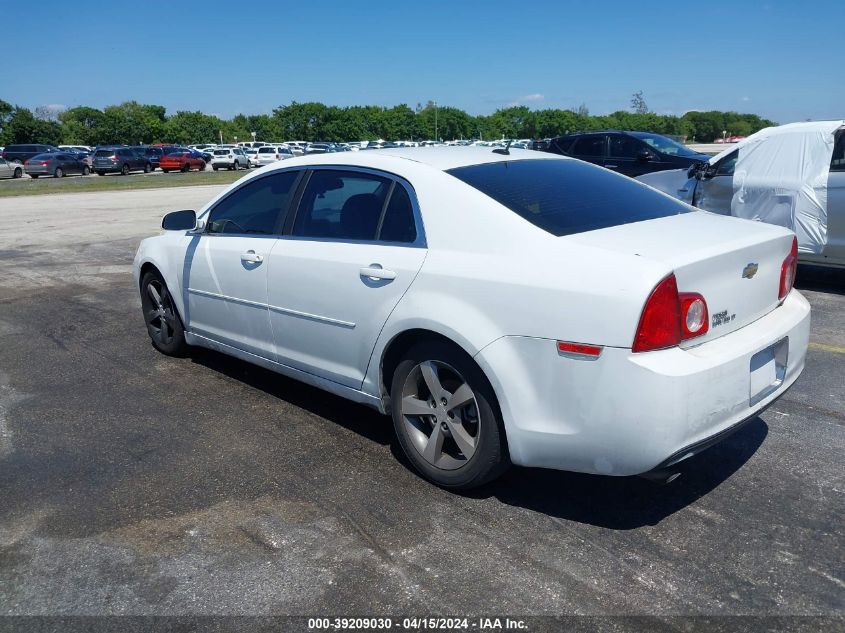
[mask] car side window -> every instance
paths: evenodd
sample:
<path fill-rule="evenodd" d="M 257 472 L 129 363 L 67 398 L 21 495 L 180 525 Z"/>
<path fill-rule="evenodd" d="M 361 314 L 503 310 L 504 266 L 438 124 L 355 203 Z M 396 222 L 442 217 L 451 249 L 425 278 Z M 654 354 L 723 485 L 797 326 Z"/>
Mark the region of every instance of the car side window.
<path fill-rule="evenodd" d="M 213 234 L 259 234 L 270 235 L 274 233 L 277 222 L 281 214 L 287 211 L 299 175 L 299 171 L 286 171 L 259 178 L 239 188 L 219 202 L 210 210 L 207 226 L 207 232 Z"/>
<path fill-rule="evenodd" d="M 382 220 L 378 237 L 379 241 L 406 243 L 412 243 L 416 240 L 417 234 L 413 208 L 408 192 L 402 184 L 396 183 L 391 194 Z"/>
<path fill-rule="evenodd" d="M 845 132 L 841 132 L 835 144 L 830 165 L 830 171 L 840 172 L 845 171 Z"/>
<path fill-rule="evenodd" d="M 718 162 L 716 166 L 715 176 L 733 176 L 738 156 L 738 150 L 735 151 L 727 155 Z"/>
<path fill-rule="evenodd" d="M 606 137 L 603 135 L 589 136 L 578 138 L 575 143 L 573 148 L 570 153 L 578 156 L 582 156 L 594 158 L 599 158 L 605 156 L 605 141 Z"/>
<path fill-rule="evenodd" d="M 636 159 L 640 151 L 646 149 L 640 141 L 630 136 L 619 134 L 614 134 L 610 136 L 610 147 L 609 156 L 617 158 Z"/>
<path fill-rule="evenodd" d="M 294 236 L 356 240 L 375 240 L 385 201 L 391 183 L 389 179 L 365 173 L 337 170 L 316 170 L 312 174 L 304 191 L 295 220 L 292 232 Z"/>

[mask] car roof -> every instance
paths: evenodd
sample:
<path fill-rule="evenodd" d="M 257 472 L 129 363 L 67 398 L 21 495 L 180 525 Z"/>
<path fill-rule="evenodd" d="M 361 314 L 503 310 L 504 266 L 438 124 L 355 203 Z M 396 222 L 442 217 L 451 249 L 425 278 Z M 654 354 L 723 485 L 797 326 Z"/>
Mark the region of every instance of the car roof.
<path fill-rule="evenodd" d="M 281 165 L 288 167 L 313 164 L 333 164 L 387 169 L 390 162 L 398 167 L 406 161 L 423 164 L 442 171 L 473 165 L 509 161 L 532 159 L 539 160 L 573 160 L 566 157 L 524 149 L 512 149 L 509 155 L 497 154 L 487 147 L 456 146 L 452 147 L 385 148 L 366 152 L 347 152 L 320 154 L 313 154 L 286 160 Z"/>

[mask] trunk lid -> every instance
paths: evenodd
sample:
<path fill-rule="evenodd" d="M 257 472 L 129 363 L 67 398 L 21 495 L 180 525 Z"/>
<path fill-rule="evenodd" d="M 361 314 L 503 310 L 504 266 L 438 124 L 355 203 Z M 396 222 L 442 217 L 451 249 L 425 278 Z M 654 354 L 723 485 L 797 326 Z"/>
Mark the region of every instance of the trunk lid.
<path fill-rule="evenodd" d="M 698 211 L 679 215 L 633 223 L 559 238 L 606 250 L 638 256 L 667 265 L 675 274 L 680 292 L 697 292 L 704 296 L 708 307 L 709 331 L 705 334 L 682 343 L 681 347 L 693 346 L 735 331 L 765 315 L 780 304 L 778 297 L 781 269 L 784 260 L 789 254 L 794 233 L 781 227 Z"/>

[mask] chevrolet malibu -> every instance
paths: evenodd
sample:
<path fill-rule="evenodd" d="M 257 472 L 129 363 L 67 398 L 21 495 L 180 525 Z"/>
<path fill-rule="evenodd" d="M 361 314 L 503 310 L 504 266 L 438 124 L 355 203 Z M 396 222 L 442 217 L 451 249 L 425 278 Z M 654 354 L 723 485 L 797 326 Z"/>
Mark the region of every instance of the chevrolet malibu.
<path fill-rule="evenodd" d="M 133 264 L 145 322 L 154 347 L 166 354 L 184 354 L 191 345 L 207 347 L 262 366 L 391 415 L 398 441 L 413 466 L 426 478 L 447 488 L 466 489 L 491 480 L 512 464 L 621 476 L 641 474 L 668 480 L 678 463 L 719 441 L 783 395 L 803 370 L 810 326 L 810 305 L 793 287 L 796 264 L 795 235 L 781 227 L 701 212 L 635 181 L 587 163 L 549 154 L 467 147 L 310 155 L 280 162 L 240 179 L 199 211 L 174 211 L 163 218 L 163 234 L 142 241 Z"/>

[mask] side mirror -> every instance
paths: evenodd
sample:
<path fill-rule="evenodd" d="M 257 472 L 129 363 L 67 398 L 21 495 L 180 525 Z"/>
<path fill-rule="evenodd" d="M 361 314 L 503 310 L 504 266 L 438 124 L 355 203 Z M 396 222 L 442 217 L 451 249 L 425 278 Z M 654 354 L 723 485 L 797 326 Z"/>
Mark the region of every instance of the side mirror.
<path fill-rule="evenodd" d="M 643 162 L 647 162 L 655 159 L 655 155 L 651 152 L 645 149 L 640 151 L 637 155 L 637 160 Z"/>
<path fill-rule="evenodd" d="M 171 212 L 165 215 L 161 222 L 162 229 L 167 230 L 179 231 L 188 230 L 194 230 L 197 226 L 196 212 L 192 210 L 181 210 Z"/>

